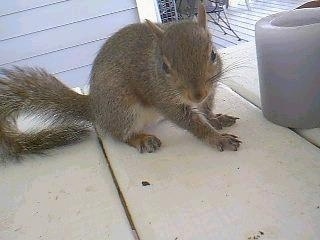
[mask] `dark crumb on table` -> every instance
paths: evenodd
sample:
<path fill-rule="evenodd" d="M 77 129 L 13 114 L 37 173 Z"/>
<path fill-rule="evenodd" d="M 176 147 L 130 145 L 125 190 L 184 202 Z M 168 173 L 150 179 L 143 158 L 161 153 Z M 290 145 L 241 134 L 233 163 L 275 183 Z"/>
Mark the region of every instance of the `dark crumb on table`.
<path fill-rule="evenodd" d="M 178 240 L 178 237 L 177 237 L 173 240 Z"/>
<path fill-rule="evenodd" d="M 142 186 L 146 186 L 150 185 L 150 183 L 146 181 L 142 181 Z"/>
<path fill-rule="evenodd" d="M 320 209 L 320 206 L 317 206 L 317 209 Z"/>
<path fill-rule="evenodd" d="M 20 230 L 22 227 L 20 227 L 13 230 L 15 231 L 15 232 Z"/>
<path fill-rule="evenodd" d="M 247 238 L 249 240 L 256 240 L 260 239 L 260 236 L 261 238 L 264 234 L 264 232 L 260 231 L 258 231 L 258 234 L 256 234 Z"/>

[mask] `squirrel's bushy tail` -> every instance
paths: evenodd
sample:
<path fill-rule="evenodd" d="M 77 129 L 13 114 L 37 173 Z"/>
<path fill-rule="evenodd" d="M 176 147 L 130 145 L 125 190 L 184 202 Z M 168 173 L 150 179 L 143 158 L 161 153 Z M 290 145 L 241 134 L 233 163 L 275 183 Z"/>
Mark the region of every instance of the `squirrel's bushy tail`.
<path fill-rule="evenodd" d="M 20 68 L 16 67 L 12 69 L 0 69 L 0 154 L 1 158 L 12 157 L 18 158 L 25 154 L 30 154 L 41 153 L 45 150 L 64 145 L 80 141 L 89 135 L 91 131 L 91 117 L 88 96 L 78 94 L 67 87 L 52 75 L 41 69 L 29 68 Z M 38 117 L 46 123 L 46 127 L 40 130 L 29 130 L 23 131 L 19 130 L 16 121 L 19 115 Z"/>

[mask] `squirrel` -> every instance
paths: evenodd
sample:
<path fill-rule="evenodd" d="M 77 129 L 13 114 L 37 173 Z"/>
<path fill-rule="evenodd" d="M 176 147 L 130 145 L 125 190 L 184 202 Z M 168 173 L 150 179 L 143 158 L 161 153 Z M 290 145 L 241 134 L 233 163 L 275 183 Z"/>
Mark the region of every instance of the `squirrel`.
<path fill-rule="evenodd" d="M 90 93 L 86 95 L 79 94 L 70 89 L 56 78 L 41 68 L 15 67 L 11 69 L 1 69 L 0 86 L 0 155 L 7 157 L 19 158 L 26 154 L 36 154 L 41 153 L 45 150 L 78 142 L 86 138 L 95 127 L 99 134 L 109 134 L 114 138 L 135 148 L 142 153 L 147 152 L 154 152 L 160 148 L 162 142 L 157 137 L 144 132 L 144 126 L 156 120 L 161 116 L 188 131 L 201 140 L 221 151 L 225 149 L 237 150 L 241 142 L 237 136 L 215 131 L 234 124 L 238 118 L 221 114 L 214 114 L 212 111 L 216 85 L 222 70 L 222 61 L 211 41 L 211 35 L 207 27 L 205 7 L 199 3 L 197 16 L 195 20 L 187 20 L 166 24 L 156 24 L 149 21 L 129 25 L 121 29 L 107 40 L 98 53 L 93 63 L 90 78 Z M 50 120 L 50 125 L 38 131 L 20 131 L 16 124 L 16 120 L 20 113 L 39 116 L 46 120 Z"/>

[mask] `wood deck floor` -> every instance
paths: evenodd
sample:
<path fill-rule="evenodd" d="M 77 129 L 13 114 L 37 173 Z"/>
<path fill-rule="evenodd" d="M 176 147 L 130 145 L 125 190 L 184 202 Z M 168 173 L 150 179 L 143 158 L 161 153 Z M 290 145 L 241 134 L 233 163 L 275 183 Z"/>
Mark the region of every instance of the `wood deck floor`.
<path fill-rule="evenodd" d="M 233 30 L 236 32 L 241 39 L 241 41 L 238 41 L 238 38 L 231 33 L 226 35 L 223 32 L 218 26 L 214 24 L 212 20 L 208 16 L 209 27 L 212 31 L 213 35 L 213 40 L 217 48 L 224 48 L 246 42 L 254 41 L 255 32 L 254 31 L 255 23 L 262 18 L 272 14 L 284 11 L 293 9 L 308 1 L 302 0 L 287 0 L 283 1 L 277 0 L 255 0 L 250 2 L 250 11 L 244 3 L 240 3 L 236 6 L 230 6 L 226 11 L 227 17 Z"/>

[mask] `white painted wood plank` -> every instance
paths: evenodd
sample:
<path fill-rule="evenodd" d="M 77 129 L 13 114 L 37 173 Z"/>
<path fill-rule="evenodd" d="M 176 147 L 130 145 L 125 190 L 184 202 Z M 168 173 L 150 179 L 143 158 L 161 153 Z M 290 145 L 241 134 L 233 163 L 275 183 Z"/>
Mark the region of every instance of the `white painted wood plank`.
<path fill-rule="evenodd" d="M 265 14 L 269 15 L 276 12 L 273 11 L 270 11 L 263 8 L 253 7 L 251 7 L 251 10 L 257 13 Z M 247 6 L 242 4 L 240 4 L 237 6 L 239 9 L 243 9 L 243 10 L 247 9 Z"/>
<path fill-rule="evenodd" d="M 236 66 L 233 70 L 228 72 L 223 78 L 222 82 L 230 87 L 239 94 L 255 105 L 261 108 L 260 94 L 259 83 L 259 79 L 257 67 L 256 55 L 255 42 L 250 42 L 228 48 L 221 51 L 222 57 L 224 61 L 225 66 Z M 304 137 L 317 146 L 320 147 L 320 128 L 306 130 L 304 129 L 296 129 L 297 133 Z"/>
<path fill-rule="evenodd" d="M 75 69 L 60 73 L 54 75 L 57 76 L 60 81 L 64 82 L 67 86 L 72 87 L 78 87 L 82 88 L 84 86 L 89 84 L 90 77 L 90 73 L 92 66 L 91 65 L 87 66 Z"/>
<path fill-rule="evenodd" d="M 146 18 L 147 19 L 153 22 L 161 23 L 161 17 L 159 11 L 158 5 L 158 1 L 156 0 L 151 0 L 147 1 L 143 0 L 136 0 L 138 13 L 139 15 L 140 22 L 144 22 Z"/>
<path fill-rule="evenodd" d="M 20 66 L 41 67 L 46 69 L 49 73 L 55 73 L 64 71 L 86 65 L 91 64 L 101 47 L 107 39 L 103 39 L 96 41 L 90 43 L 74 47 L 69 48 L 51 53 L 15 62 L 14 66 Z M 13 64 L 7 64 L 2 67 L 9 67 Z"/>
<path fill-rule="evenodd" d="M 256 4 L 252 3 L 254 4 L 250 4 L 251 10 L 259 12 L 267 12 L 268 14 L 272 14 L 276 13 L 280 11 L 282 11 L 277 8 L 275 8 L 268 6 L 261 6 L 261 4 Z M 239 5 L 239 6 L 245 8 L 243 7 L 248 7 L 245 5 Z"/>
<path fill-rule="evenodd" d="M 46 6 L 50 4 L 53 4 L 66 1 L 71 1 L 69 0 L 40 0 L 42 1 L 36 0 L 11 0 L 9 1 L 3 1 L 1 5 L 0 12 L 0 16 L 10 14 L 16 13 L 21 11 L 25 11 L 29 9 Z"/>
<path fill-rule="evenodd" d="M 229 16 L 228 18 L 231 25 L 232 26 L 236 26 L 249 30 L 251 30 L 253 33 L 255 29 L 254 30 L 254 25 L 246 22 L 241 22 L 237 20 L 239 19 L 235 19 L 233 16 Z"/>
<path fill-rule="evenodd" d="M 247 13 L 249 12 L 243 12 L 245 11 L 241 12 L 235 11 L 231 9 L 228 9 L 227 12 L 228 15 L 241 17 L 243 19 L 257 21 L 262 18 L 260 17 L 262 16 L 257 16 L 250 14 L 251 12 Z"/>
<path fill-rule="evenodd" d="M 284 3 L 278 2 L 280 1 L 275 2 L 268 0 L 270 1 L 264 2 L 266 1 L 255 1 L 254 5 L 255 4 L 260 6 L 264 6 L 273 7 L 277 9 L 282 10 L 294 9 L 297 4 L 298 3 L 292 4 Z"/>
<path fill-rule="evenodd" d="M 121 28 L 131 23 L 139 22 L 136 9 L 132 9 L 127 11 L 90 20 L 62 27 L 40 32 L 34 34 L 8 40 L 0 43 L 0 50 L 1 54 L 0 59 L 0 65 L 24 59 L 46 53 L 81 44 L 95 40 L 105 38 Z M 57 59 L 58 62 L 61 59 Z"/>
<path fill-rule="evenodd" d="M 237 152 L 230 151 L 220 152 L 202 143 L 190 134 L 167 123 L 162 123 L 151 131 L 162 140 L 163 146 L 156 154 L 140 154 L 135 149 L 108 138 L 104 139 L 105 147 L 139 234 L 141 240 L 162 240 L 175 239 L 192 240 L 233 239 L 237 240 L 252 239 L 259 235 L 259 239 L 283 240 L 320 239 L 320 233 L 320 213 L 318 208 L 320 196 L 320 150 L 286 128 L 277 126 L 264 119 L 260 110 L 227 88 L 219 87 L 217 98 L 217 111 L 241 117 L 239 123 L 225 131 L 239 135 L 244 142 Z M 141 181 L 147 181 L 152 185 L 142 187 Z"/>
<path fill-rule="evenodd" d="M 237 45 L 248 41 L 254 41 L 254 36 L 251 36 L 240 32 L 234 29 L 235 31 L 238 35 L 243 41 L 238 42 L 238 38 L 233 35 L 229 34 L 225 35 L 224 34 L 220 28 L 219 30 L 219 27 L 214 24 L 213 25 L 210 21 L 208 25 L 208 26 L 213 36 L 213 39 L 217 34 L 222 37 L 223 37 L 227 40 L 232 42 Z"/>
<path fill-rule="evenodd" d="M 276 13 L 278 12 L 285 11 L 289 9 L 290 10 L 294 9 L 295 8 L 279 6 L 268 3 L 260 2 L 253 2 L 251 5 L 251 6 L 256 7 L 260 9 L 264 9 L 268 11 Z"/>
<path fill-rule="evenodd" d="M 254 30 L 250 29 L 244 27 L 239 25 L 240 24 L 229 23 L 231 24 L 231 28 L 236 32 L 238 33 L 239 31 L 241 34 L 245 34 L 250 36 L 253 37 L 255 36 L 255 34 Z M 210 21 L 209 19 L 209 24 L 214 24 Z"/>
<path fill-rule="evenodd" d="M 0 24 L 2 27 L 0 34 L 0 40 L 3 40 L 27 34 L 68 24 L 103 15 L 111 14 L 115 12 L 137 7 L 136 6 L 136 2 L 133 0 L 117 1 L 119 0 L 100 1 L 102 0 L 79 1 L 76 0 L 72 1 L 67 1 L 45 7 L 33 9 L 28 11 L 0 17 Z"/>
<path fill-rule="evenodd" d="M 20 163 L 10 163 L 5 166 L 0 165 L 0 191 L 1 195 L 0 216 L 0 240 L 32 240 L 37 239 L 64 240 L 77 240 L 81 239 L 92 240 L 102 239 L 115 240 L 123 239 L 134 240 L 131 230 L 120 201 L 105 159 L 94 135 L 89 140 L 71 147 L 61 148 L 53 152 L 49 156 L 35 157 L 28 157 Z"/>
<path fill-rule="evenodd" d="M 320 128 L 317 128 L 313 129 L 296 129 L 297 133 L 298 133 L 306 139 L 312 143 L 320 148 Z"/>
<path fill-rule="evenodd" d="M 247 14 L 249 18 L 253 16 L 253 17 L 257 17 L 261 18 L 266 16 L 269 15 L 265 13 L 261 13 L 254 11 L 250 11 L 247 9 L 245 9 L 237 7 L 231 7 L 227 10 L 228 11 L 226 12 L 231 11 L 237 14 L 241 13 L 242 14 Z"/>
<path fill-rule="evenodd" d="M 233 43 L 229 41 L 219 34 L 215 34 L 212 38 L 212 42 L 215 44 L 220 45 L 224 47 L 229 47 L 234 45 Z"/>
<path fill-rule="evenodd" d="M 238 42 L 238 38 L 229 31 L 228 30 L 228 34 L 224 34 L 217 26 L 214 26 L 215 29 L 211 29 L 211 26 L 209 26 L 210 31 L 211 30 L 214 40 L 217 37 L 221 38 L 233 44 L 234 45 L 240 44 L 244 42 L 247 42 L 249 37 L 243 34 L 239 34 L 239 37 L 243 40 L 239 41 Z M 242 38 L 242 37 L 246 36 L 246 38 Z"/>
<path fill-rule="evenodd" d="M 244 18 L 241 16 L 236 15 L 232 14 L 229 14 L 228 12 L 228 19 L 232 19 L 237 22 L 248 24 L 254 26 L 255 24 L 259 19 L 258 20 L 252 19 Z"/>
<path fill-rule="evenodd" d="M 264 17 L 273 13 L 272 9 L 270 7 L 277 11 L 277 12 L 285 10 L 290 10 L 294 8 L 292 4 L 291 5 L 285 2 L 281 1 L 272 1 L 272 3 L 268 3 L 271 1 L 261 3 L 261 1 L 250 1 L 250 5 L 257 8 L 250 9 L 249 11 L 244 1 L 239 1 L 243 3 L 241 4 L 236 1 L 230 6 L 225 11 L 229 20 L 230 20 L 231 26 L 241 38 L 245 40 L 250 41 L 254 40 L 254 26 L 256 21 Z M 228 41 L 230 41 L 236 45 L 242 42 L 234 42 L 238 39 L 233 39 L 232 35 L 226 35 L 221 38 Z M 220 30 L 209 21 L 209 27 L 219 31 Z M 221 41 L 219 47 L 225 47 L 228 46 L 222 43 Z M 262 9 L 265 13 L 260 13 Z M 304 2 L 300 0 L 301 5 Z M 293 4 L 299 4 L 298 1 Z"/>
<path fill-rule="evenodd" d="M 282 1 L 274 0 L 276 1 L 271 0 L 263 1 L 256 0 L 256 2 L 263 3 L 269 3 L 273 5 L 280 6 L 284 6 L 288 8 L 293 8 L 298 4 L 300 3 L 298 2 L 301 2 L 301 4 L 306 1 L 295 1 L 293 2 L 295 3 L 288 1 Z"/>
<path fill-rule="evenodd" d="M 239 94 L 257 106 L 260 106 L 259 82 L 257 65 L 255 47 L 255 42 L 249 42 L 247 43 L 239 44 L 239 45 L 228 48 L 220 52 L 223 62 L 225 68 L 232 68 L 232 70 L 229 70 L 226 74 L 222 76 L 222 82 L 230 87 Z"/>

